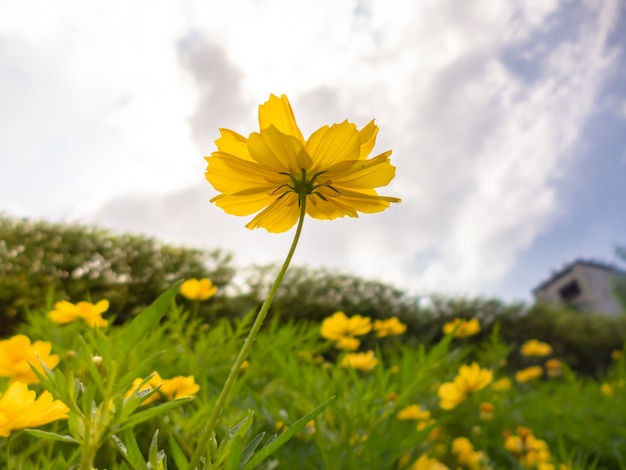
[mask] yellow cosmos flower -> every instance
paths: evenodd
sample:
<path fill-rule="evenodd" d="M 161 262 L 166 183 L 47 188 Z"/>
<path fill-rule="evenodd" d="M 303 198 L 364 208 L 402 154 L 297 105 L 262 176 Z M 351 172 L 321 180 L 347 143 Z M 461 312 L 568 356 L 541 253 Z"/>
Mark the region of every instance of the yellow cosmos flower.
<path fill-rule="evenodd" d="M 445 323 L 443 327 L 443 331 L 446 335 L 453 331 L 458 327 L 455 332 L 454 336 L 459 338 L 472 336 L 480 332 L 481 329 L 478 320 L 475 318 L 466 321 L 457 317 L 453 321 Z"/>
<path fill-rule="evenodd" d="M 395 167 L 390 164 L 390 150 L 368 160 L 374 147 L 378 129 L 373 120 L 359 131 L 354 124 L 347 121 L 329 126 L 322 126 L 306 140 L 298 127 L 290 103 L 285 95 L 278 97 L 271 94 L 269 100 L 259 107 L 259 119 L 260 131 L 250 134 L 248 139 L 229 129 L 220 129 L 221 136 L 216 140 L 217 150 L 207 157 L 206 179 L 220 194 L 210 200 L 231 215 L 246 216 L 258 213 L 246 226 L 250 229 L 261 227 L 270 232 L 284 232 L 294 226 L 300 216 L 300 204 L 305 203 L 306 213 L 314 218 L 330 220 L 346 216 L 358 217 L 358 213 L 373 213 L 383 211 L 392 203 L 401 202 L 398 198 L 378 195 L 375 189 L 386 185 L 395 177 Z"/>
<path fill-rule="evenodd" d="M 493 374 L 491 370 L 481 368 L 476 362 L 470 366 L 464 365 L 460 367 L 458 375 L 454 378 L 453 382 L 444 383 L 438 387 L 438 395 L 440 398 L 440 407 L 443 409 L 453 409 L 470 395 L 475 392 L 487 386 L 492 380 Z"/>
<path fill-rule="evenodd" d="M 397 417 L 398 420 L 425 420 L 430 418 L 430 412 L 421 408 L 421 406 L 416 404 L 407 406 L 398 412 Z"/>
<path fill-rule="evenodd" d="M 515 456 L 524 467 L 532 469 L 539 468 L 549 468 L 551 465 L 551 456 L 546 442 L 535 437 L 530 429 L 521 426 L 517 428 L 517 436 L 509 433 L 505 438 L 504 448 Z"/>
<path fill-rule="evenodd" d="M 432 459 L 427 456 L 429 455 L 423 454 L 408 470 L 449 470 L 449 467 L 443 464 L 436 459 Z"/>
<path fill-rule="evenodd" d="M 160 386 L 157 392 L 152 395 L 142 402 L 143 405 L 157 401 L 161 395 L 169 400 L 191 397 L 197 393 L 200 387 L 195 383 L 194 376 L 180 376 L 169 379 L 162 379 L 156 371 L 150 378 L 147 383 L 142 384 L 145 380 L 141 378 L 135 379 L 130 389 L 125 396 L 126 398 L 135 393 L 140 393 L 145 394 Z"/>
<path fill-rule="evenodd" d="M 543 357 L 552 354 L 552 347 L 548 344 L 544 342 L 539 341 L 535 339 L 532 339 L 527 341 L 522 345 L 521 350 L 521 354 L 525 356 L 534 356 Z"/>
<path fill-rule="evenodd" d="M 11 377 L 14 381 L 18 381 L 27 384 L 38 383 L 39 380 L 31 368 L 31 363 L 38 371 L 43 372 L 43 368 L 40 363 L 41 360 L 48 368 L 53 369 L 59 364 L 59 356 L 55 354 L 51 354 L 51 342 L 37 341 L 31 344 L 31 339 L 24 335 L 17 335 L 5 340 L 0 341 L 0 376 L 7 377 Z"/>
<path fill-rule="evenodd" d="M 334 345 L 339 349 L 347 351 L 355 351 L 359 348 L 360 344 L 360 340 L 350 336 L 348 336 L 339 338 Z"/>
<path fill-rule="evenodd" d="M 452 453 L 456 455 L 459 463 L 472 470 L 480 470 L 483 462 L 485 458 L 482 452 L 475 451 L 473 446 L 469 439 L 465 437 L 457 437 L 452 442 Z"/>
<path fill-rule="evenodd" d="M 349 353 L 343 358 L 342 363 L 342 367 L 346 368 L 350 367 L 358 370 L 365 371 L 370 371 L 377 365 L 378 361 L 374 356 L 374 352 L 372 350 L 362 353 Z"/>
<path fill-rule="evenodd" d="M 562 374 L 562 363 L 560 360 L 556 359 L 550 359 L 546 361 L 545 366 L 548 376 L 553 377 L 554 377 L 558 376 Z"/>
<path fill-rule="evenodd" d="M 504 377 L 492 383 L 491 388 L 491 390 L 498 392 L 499 391 L 506 391 L 510 390 L 512 386 L 511 383 L 510 379 L 508 377 Z"/>
<path fill-rule="evenodd" d="M 531 366 L 516 372 L 515 376 L 515 380 L 519 383 L 535 380 L 541 378 L 543 374 L 543 368 L 539 366 Z"/>
<path fill-rule="evenodd" d="M 358 349 L 360 341 L 353 337 L 368 334 L 372 327 L 370 317 L 363 317 L 359 315 L 355 315 L 351 317 L 347 317 L 344 312 L 340 311 L 323 320 L 320 331 L 321 336 L 327 339 L 335 340 L 338 348 L 351 351 Z"/>
<path fill-rule="evenodd" d="M 485 420 L 489 420 L 493 418 L 493 415 L 495 408 L 493 404 L 489 402 L 484 402 L 479 405 L 480 411 L 480 419 Z"/>
<path fill-rule="evenodd" d="M 397 317 L 393 317 L 383 320 L 375 320 L 373 326 L 375 332 L 377 337 L 384 337 L 394 335 L 398 335 L 402 334 L 406 331 L 407 327 L 404 323 L 400 322 Z"/>
<path fill-rule="evenodd" d="M 203 301 L 208 299 L 214 295 L 217 291 L 217 286 L 213 285 L 209 279 L 205 278 L 199 280 L 194 278 L 184 281 L 180 288 L 180 294 L 190 300 L 197 301 Z"/>
<path fill-rule="evenodd" d="M 27 385 L 16 381 L 11 383 L 5 393 L 0 394 L 0 437 L 8 437 L 13 430 L 37 427 L 61 419 L 66 419 L 68 416 L 69 409 L 64 403 L 59 400 L 54 400 L 51 394 L 46 390 L 37 398 L 35 392 L 28 390 Z"/>
<path fill-rule="evenodd" d="M 613 386 L 611 384 L 607 383 L 602 383 L 601 388 L 601 392 L 606 395 L 609 396 L 613 396 L 614 392 Z"/>
<path fill-rule="evenodd" d="M 68 323 L 82 318 L 90 327 L 103 327 L 107 325 L 109 321 L 102 319 L 102 314 L 108 310 L 110 303 L 106 300 L 102 300 L 95 304 L 87 302 L 79 302 L 75 305 L 67 301 L 62 301 L 55 303 L 54 310 L 49 312 L 49 316 L 54 322 L 62 324 Z"/>

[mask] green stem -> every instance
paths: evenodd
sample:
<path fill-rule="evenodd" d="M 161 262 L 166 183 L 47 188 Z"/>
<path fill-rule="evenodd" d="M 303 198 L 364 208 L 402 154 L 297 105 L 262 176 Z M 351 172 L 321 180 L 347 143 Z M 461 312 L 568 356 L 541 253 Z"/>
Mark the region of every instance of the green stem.
<path fill-rule="evenodd" d="M 268 313 L 270 306 L 286 272 L 293 256 L 301 233 L 306 211 L 306 197 L 300 197 L 300 213 L 296 230 L 292 244 L 285 260 L 267 296 L 235 361 L 231 369 L 228 377 L 219 395 L 208 422 L 200 438 L 197 446 L 190 463 L 189 469 L 194 470 L 199 468 L 201 456 L 206 454 L 206 448 L 213 432 L 218 419 L 227 401 L 229 394 L 237 379 L 242 365 L 247 357 L 252 346 Z"/>

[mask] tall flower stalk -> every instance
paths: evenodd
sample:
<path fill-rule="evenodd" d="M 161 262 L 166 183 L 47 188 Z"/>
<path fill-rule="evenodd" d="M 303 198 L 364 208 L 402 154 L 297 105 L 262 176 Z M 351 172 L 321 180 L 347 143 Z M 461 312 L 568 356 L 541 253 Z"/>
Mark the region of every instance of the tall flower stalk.
<path fill-rule="evenodd" d="M 225 406 L 231 390 L 235 383 L 241 368 L 249 353 L 266 317 L 272 302 L 291 261 L 301 234 L 306 210 L 306 198 L 302 198 L 300 205 L 300 215 L 294 238 L 286 258 L 266 298 L 259 311 L 247 337 L 232 367 L 213 409 L 208 422 L 198 442 L 198 444 L 190 463 L 190 469 L 194 469 L 199 468 L 200 460 L 201 456 L 206 455 L 206 448 L 212 436 L 219 417 Z"/>
<path fill-rule="evenodd" d="M 378 195 L 375 188 L 387 185 L 395 175 L 395 168 L 390 163 L 391 150 L 372 158 L 368 158 L 375 145 L 378 129 L 373 120 L 360 130 L 349 121 L 322 127 L 305 140 L 297 124 L 288 97 L 270 95 L 269 100 L 259 107 L 259 132 L 254 132 L 247 138 L 229 129 L 220 129 L 221 136 L 216 140 L 217 150 L 207 157 L 206 179 L 220 194 L 210 200 L 229 214 L 241 216 L 256 215 L 246 226 L 250 229 L 261 228 L 274 233 L 285 232 L 297 225 L 291 248 L 270 290 L 232 367 L 201 436 L 190 463 L 192 470 L 200 467 L 201 457 L 207 455 L 207 446 L 214 437 L 215 428 L 242 366 L 258 334 L 295 251 L 306 215 L 317 219 L 330 220 L 346 216 L 357 217 L 359 213 L 371 213 L 383 211 L 392 203 L 401 202 L 398 198 Z"/>

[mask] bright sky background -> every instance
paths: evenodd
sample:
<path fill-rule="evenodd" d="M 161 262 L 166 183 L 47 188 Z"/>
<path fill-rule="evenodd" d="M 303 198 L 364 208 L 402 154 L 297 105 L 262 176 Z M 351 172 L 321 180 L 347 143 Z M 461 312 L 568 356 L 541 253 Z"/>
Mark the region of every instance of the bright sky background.
<path fill-rule="evenodd" d="M 374 117 L 380 129 L 376 152 L 393 149 L 392 162 L 397 168 L 397 178 L 379 193 L 404 199 L 383 213 L 331 222 L 309 219 L 293 263 L 315 267 L 323 266 L 390 283 L 416 294 L 495 295 L 507 300 L 529 299 L 531 289 L 564 263 L 580 256 L 615 263 L 614 246 L 626 243 L 626 11 L 621 0 L 379 0 L 101 1 L 83 0 L 0 0 L 0 212 L 10 216 L 93 223 L 121 232 L 145 233 L 167 242 L 233 251 L 237 265 L 283 261 L 293 234 L 273 235 L 244 228 L 249 218 L 229 216 L 207 201 L 216 194 L 204 178 L 204 156 L 212 153 L 219 126 L 247 135 L 257 129 L 256 108 L 272 94 L 287 94 L 305 136 L 325 124 L 348 119 L 361 127 Z"/>

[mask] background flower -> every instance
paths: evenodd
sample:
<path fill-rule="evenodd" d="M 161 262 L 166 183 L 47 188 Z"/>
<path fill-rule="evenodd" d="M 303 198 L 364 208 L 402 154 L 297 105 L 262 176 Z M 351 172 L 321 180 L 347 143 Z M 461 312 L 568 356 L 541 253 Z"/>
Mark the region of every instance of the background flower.
<path fill-rule="evenodd" d="M 321 336 L 327 339 L 335 340 L 338 348 L 351 351 L 358 349 L 360 341 L 353 337 L 367 334 L 372 328 L 371 319 L 368 317 L 363 317 L 359 315 L 355 315 L 351 317 L 347 317 L 344 312 L 340 311 L 323 320 L 320 331 Z"/>
<path fill-rule="evenodd" d="M 515 380 L 519 383 L 525 382 L 537 379 L 542 377 L 543 373 L 542 367 L 538 366 L 533 366 L 526 368 L 516 372 L 515 376 Z"/>
<path fill-rule="evenodd" d="M 480 325 L 476 317 L 466 321 L 457 317 L 453 321 L 445 323 L 443 327 L 443 331 L 446 335 L 453 331 L 458 327 L 455 332 L 454 337 L 466 337 L 474 335 L 480 332 Z"/>
<path fill-rule="evenodd" d="M 59 400 L 54 400 L 51 394 L 45 390 L 37 399 L 35 391 L 28 390 L 27 384 L 16 381 L 11 383 L 5 393 L 0 394 L 0 437 L 7 437 L 14 430 L 40 426 L 61 419 L 66 419 L 70 410 L 64 403 Z"/>
<path fill-rule="evenodd" d="M 0 376 L 11 377 L 13 380 L 28 384 L 40 382 L 31 367 L 31 363 L 38 370 L 43 372 L 43 368 L 40 363 L 41 360 L 44 364 L 52 370 L 59 364 L 59 357 L 55 354 L 50 354 L 52 346 L 50 342 L 40 341 L 36 341 L 31 344 L 31 339 L 24 335 L 17 335 L 5 340 L 0 341 Z"/>
<path fill-rule="evenodd" d="M 493 373 L 487 369 L 483 369 L 476 363 L 472 363 L 471 366 L 464 365 L 460 367 L 459 372 L 452 382 L 448 382 L 441 385 L 438 390 L 438 394 L 440 398 L 440 407 L 443 409 L 451 409 L 455 407 L 467 398 L 471 394 L 485 387 L 492 381 Z"/>
<path fill-rule="evenodd" d="M 400 322 L 397 317 L 393 317 L 383 320 L 374 320 L 373 328 L 376 332 L 376 337 L 384 337 L 392 335 L 400 335 L 406 331 L 407 327 L 404 323 Z"/>
<path fill-rule="evenodd" d="M 55 303 L 53 311 L 49 312 L 49 316 L 54 322 L 62 324 L 69 323 L 82 318 L 90 327 L 103 327 L 107 325 L 108 321 L 102 318 L 102 314 L 108 310 L 109 306 L 108 300 L 100 300 L 96 305 L 88 302 L 79 302 L 75 305 L 67 301 L 62 301 Z"/>
<path fill-rule="evenodd" d="M 522 355 L 527 356 L 536 356 L 540 357 L 547 356 L 552 354 L 552 347 L 547 343 L 539 341 L 535 339 L 532 339 L 525 342 L 522 346 L 520 350 Z"/>
<path fill-rule="evenodd" d="M 378 361 L 374 356 L 373 350 L 361 353 L 349 353 L 343 358 L 342 363 L 342 367 L 346 368 L 351 367 L 358 370 L 364 371 L 368 371 L 373 369 L 377 365 Z"/>
<path fill-rule="evenodd" d="M 197 301 L 203 301 L 208 299 L 214 295 L 217 291 L 217 286 L 213 285 L 209 279 L 205 278 L 199 280 L 194 278 L 184 281 L 180 288 L 180 294 L 190 300 Z"/>

